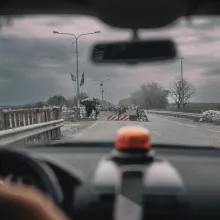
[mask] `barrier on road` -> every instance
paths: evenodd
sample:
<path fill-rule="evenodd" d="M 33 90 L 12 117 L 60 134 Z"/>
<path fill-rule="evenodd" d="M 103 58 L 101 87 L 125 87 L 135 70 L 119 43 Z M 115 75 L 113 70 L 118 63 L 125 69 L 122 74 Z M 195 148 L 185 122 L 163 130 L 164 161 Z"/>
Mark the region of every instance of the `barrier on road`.
<path fill-rule="evenodd" d="M 111 115 L 107 117 L 107 120 L 116 121 L 138 121 L 138 116 L 137 118 L 136 112 L 135 114 L 125 115 L 121 115 L 119 118 L 118 115 Z M 146 120 L 139 120 L 142 121 L 148 121 L 147 117 L 146 110 L 143 109 L 143 113 L 146 118 Z"/>
<path fill-rule="evenodd" d="M 127 115 L 123 115 L 119 116 L 115 115 L 110 115 L 112 116 L 109 116 L 108 115 L 107 120 L 114 121 L 119 121 L 117 120 L 122 121 L 128 121 L 129 120 L 129 116 Z"/>
<path fill-rule="evenodd" d="M 130 115 L 129 118 L 130 121 L 137 121 L 138 119 L 137 120 L 137 115 Z"/>

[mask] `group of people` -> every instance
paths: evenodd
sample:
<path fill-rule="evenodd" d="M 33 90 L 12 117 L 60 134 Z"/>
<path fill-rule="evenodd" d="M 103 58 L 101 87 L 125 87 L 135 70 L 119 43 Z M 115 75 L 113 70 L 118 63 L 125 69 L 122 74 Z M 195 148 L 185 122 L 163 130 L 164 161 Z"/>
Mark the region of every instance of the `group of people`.
<path fill-rule="evenodd" d="M 138 121 L 148 121 L 148 119 L 145 111 L 138 106 L 135 107 L 136 114 Z M 127 111 L 128 108 L 124 107 L 118 107 L 116 110 L 116 111 L 118 115 L 118 117 L 120 116 Z"/>
<path fill-rule="evenodd" d="M 119 107 L 118 110 L 118 116 L 119 116 L 126 112 L 127 110 L 127 108 L 125 107 Z"/>
<path fill-rule="evenodd" d="M 99 110 L 97 106 L 99 104 L 96 99 L 91 100 L 84 102 L 80 103 L 85 106 L 86 113 L 86 117 L 90 117 L 90 116 L 94 110 L 95 114 L 95 119 L 97 119 L 99 112 Z"/>
<path fill-rule="evenodd" d="M 148 118 L 145 111 L 138 106 L 135 107 L 135 109 L 138 122 L 139 121 L 148 121 Z M 118 116 L 119 116 L 126 112 L 127 110 L 127 108 L 125 107 L 119 107 L 117 110 L 117 112 Z"/>
<path fill-rule="evenodd" d="M 95 118 L 96 120 L 100 112 L 100 109 L 97 107 L 99 103 L 98 102 L 96 99 L 91 99 L 93 100 L 88 100 L 80 103 L 85 106 L 86 113 L 86 117 L 90 117 L 93 111 L 94 111 L 95 115 Z M 148 121 L 148 119 L 145 111 L 138 106 L 135 107 L 135 108 L 137 119 L 140 121 Z M 114 110 L 117 112 L 118 116 L 120 116 L 127 111 L 127 108 L 125 107 L 118 107 Z"/>
<path fill-rule="evenodd" d="M 138 106 L 135 107 L 135 108 L 137 119 L 140 121 L 148 121 L 147 115 L 146 115 L 145 111 Z"/>

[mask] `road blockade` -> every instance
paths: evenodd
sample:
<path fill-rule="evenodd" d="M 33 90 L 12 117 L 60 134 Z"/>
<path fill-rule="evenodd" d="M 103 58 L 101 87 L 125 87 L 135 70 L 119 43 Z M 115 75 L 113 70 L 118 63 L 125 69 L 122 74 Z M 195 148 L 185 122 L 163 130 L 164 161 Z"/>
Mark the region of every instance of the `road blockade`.
<path fill-rule="evenodd" d="M 110 115 L 112 116 L 108 116 L 107 119 L 107 120 L 112 121 L 128 121 L 129 120 L 129 116 L 127 115 L 123 115 L 119 116 L 115 115 Z"/>
<path fill-rule="evenodd" d="M 137 121 L 137 115 L 130 115 L 129 118 L 130 121 Z"/>

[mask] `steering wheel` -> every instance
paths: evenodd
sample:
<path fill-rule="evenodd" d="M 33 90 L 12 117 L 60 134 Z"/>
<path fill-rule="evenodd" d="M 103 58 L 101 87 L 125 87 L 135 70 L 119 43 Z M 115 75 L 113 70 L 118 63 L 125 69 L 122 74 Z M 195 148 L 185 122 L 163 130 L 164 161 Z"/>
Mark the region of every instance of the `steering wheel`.
<path fill-rule="evenodd" d="M 19 169 L 19 165 L 21 171 L 22 169 L 21 167 L 25 168 L 30 173 L 37 177 L 42 186 L 43 190 L 55 203 L 56 205 L 60 206 L 63 198 L 62 191 L 57 178 L 49 166 L 46 164 L 36 160 L 28 156 L 26 152 L 18 151 L 10 149 L 2 148 L 4 149 L 0 149 L 0 175 L 10 174 L 9 172 L 13 173 L 14 170 Z"/>

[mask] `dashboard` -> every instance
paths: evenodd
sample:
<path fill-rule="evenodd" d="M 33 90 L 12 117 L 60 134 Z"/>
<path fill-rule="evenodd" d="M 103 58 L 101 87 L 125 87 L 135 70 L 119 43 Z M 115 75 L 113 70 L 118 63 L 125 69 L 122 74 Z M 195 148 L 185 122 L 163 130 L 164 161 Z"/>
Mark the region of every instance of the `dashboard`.
<path fill-rule="evenodd" d="M 185 202 L 184 209 L 181 205 L 180 210 L 178 215 L 178 219 L 191 219 L 197 218 L 207 219 L 205 218 L 219 219 L 220 215 L 220 152 L 217 148 L 195 147 L 189 147 L 154 145 L 153 147 L 156 159 L 166 161 L 177 171 L 181 178 L 184 186 L 184 193 L 180 196 Z M 68 216 L 72 218 L 76 209 L 76 200 L 77 192 L 85 185 L 91 184 L 91 179 L 101 160 L 106 156 L 111 154 L 114 144 L 106 146 L 69 146 L 43 146 L 24 149 L 20 151 L 33 160 L 37 161 L 53 173 L 52 177 L 53 181 L 59 189 L 59 206 Z M 1 170 L 0 176 L 9 176 L 14 181 L 20 181 L 26 184 L 33 185 L 46 193 L 48 193 L 40 176 L 28 167 L 21 163 L 16 162 L 16 160 L 10 161 L 0 156 Z M 161 219 L 165 215 L 158 215 L 162 211 L 157 208 L 157 218 L 153 218 L 152 211 L 152 205 L 147 204 L 143 211 L 147 211 L 148 219 Z M 102 203 L 107 202 L 107 208 L 114 202 L 106 194 Z M 131 176 L 130 180 L 131 188 L 125 189 L 128 191 L 138 191 L 131 187 L 135 184 L 132 180 L 135 176 Z M 160 196 L 160 202 L 168 209 L 166 205 L 168 200 L 164 200 Z M 164 177 L 169 178 L 169 174 L 163 173 Z M 107 215 L 104 219 L 112 219 Z M 173 218 L 169 216 L 172 219 L 176 219 L 176 214 Z M 89 201 L 89 197 L 84 199 Z M 156 200 L 153 197 L 151 201 Z M 95 214 L 93 213 L 95 217 L 99 219 Z"/>

